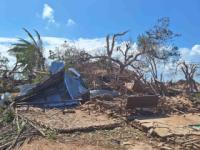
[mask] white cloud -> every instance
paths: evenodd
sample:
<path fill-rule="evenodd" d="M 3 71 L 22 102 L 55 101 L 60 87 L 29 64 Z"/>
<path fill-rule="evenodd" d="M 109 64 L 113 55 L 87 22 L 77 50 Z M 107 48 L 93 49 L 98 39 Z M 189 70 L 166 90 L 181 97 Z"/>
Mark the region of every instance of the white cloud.
<path fill-rule="evenodd" d="M 101 49 L 105 47 L 105 38 L 95 38 L 91 39 L 87 38 L 80 38 L 76 40 L 71 40 L 66 38 L 52 37 L 42 37 L 43 40 L 45 44 L 45 50 L 46 48 L 45 52 L 48 53 L 48 50 L 52 50 L 56 48 L 54 47 L 59 47 L 60 45 L 64 43 L 64 41 L 66 41 L 70 44 L 69 45 L 77 46 L 75 47 L 86 50 L 88 53 L 93 54 L 99 53 Z"/>
<path fill-rule="evenodd" d="M 44 54 L 47 59 L 49 55 L 49 50 L 54 50 L 56 46 L 57 47 L 58 47 L 66 41 L 71 45 L 75 45 L 78 48 L 85 49 L 88 53 L 92 54 L 101 53 L 103 52 L 101 50 L 105 47 L 106 43 L 105 42 L 105 38 L 80 38 L 76 40 L 71 40 L 66 38 L 56 37 L 42 37 L 42 38 L 44 45 Z M 179 49 L 181 54 L 181 60 L 185 60 L 188 62 L 200 63 L 200 45 L 198 44 L 197 44 L 190 48 L 181 48 Z M 12 38 L 0 37 L 0 53 L 5 56 L 9 58 L 12 64 L 15 62 L 15 58 L 9 55 L 8 56 L 7 50 L 11 47 L 11 43 L 15 43 L 17 40 L 16 38 Z M 163 70 L 165 73 L 170 72 L 174 69 L 174 65 L 172 64 L 167 64 Z M 135 50 L 136 46 L 137 47 L 135 43 L 133 46 Z M 178 77 L 179 76 L 175 77 L 178 78 Z"/>
<path fill-rule="evenodd" d="M 52 46 L 50 47 L 54 46 L 58 46 L 62 44 L 63 44 L 63 43 L 66 39 L 68 42 L 69 39 L 57 37 L 42 37 L 42 39 L 45 45 L 48 46 Z"/>
<path fill-rule="evenodd" d="M 16 42 L 18 40 L 16 38 L 12 38 L 0 37 L 0 43 L 5 43 L 3 44 L 7 43 Z"/>
<path fill-rule="evenodd" d="M 46 4 L 44 4 L 42 16 L 43 19 L 45 19 L 50 23 L 55 23 L 54 15 L 54 11 L 52 7 L 50 5 Z"/>
<path fill-rule="evenodd" d="M 181 60 L 184 60 L 188 62 L 195 63 L 200 63 L 200 45 L 197 44 L 195 45 L 191 48 L 181 48 L 179 49 L 181 54 Z"/>
<path fill-rule="evenodd" d="M 200 45 L 195 45 L 192 47 L 191 54 L 191 55 L 195 56 L 193 55 L 199 55 L 200 57 Z"/>
<path fill-rule="evenodd" d="M 185 61 L 189 63 L 198 63 L 199 65 L 200 61 L 200 45 L 197 44 L 192 47 L 190 48 L 179 48 L 179 49 L 181 56 L 180 60 L 179 60 L 180 62 L 184 60 Z M 160 69 L 164 74 L 166 78 L 166 79 L 170 79 L 177 80 L 184 78 L 182 72 L 176 72 L 177 66 L 178 65 L 173 63 L 169 63 L 164 66 L 164 67 Z"/>
<path fill-rule="evenodd" d="M 42 38 L 44 45 L 44 54 L 47 59 L 49 55 L 49 50 L 54 50 L 56 46 L 57 47 L 58 47 L 66 41 L 71 45 L 73 45 L 77 47 L 77 48 L 84 49 L 89 53 L 91 54 L 95 54 L 99 52 L 99 50 L 105 47 L 105 38 L 96 38 L 92 39 L 86 38 L 80 38 L 76 40 L 71 40 L 66 38 L 56 37 L 42 37 Z M 12 38 L 0 37 L 0 50 L 1 54 L 9 58 L 12 63 L 11 63 L 12 65 L 15 61 L 12 56 L 9 55 L 7 51 L 11 46 L 11 44 L 17 42 L 17 40 L 16 38 Z"/>
<path fill-rule="evenodd" d="M 96 38 L 92 39 L 84 38 L 79 38 L 78 40 L 74 41 L 74 44 L 79 48 L 81 48 L 87 50 L 89 52 L 91 52 L 98 49 L 103 49 L 101 48 L 105 47 L 105 38 Z"/>
<path fill-rule="evenodd" d="M 75 25 L 76 23 L 73 19 L 69 18 L 67 21 L 67 25 L 68 27 L 71 26 Z"/>

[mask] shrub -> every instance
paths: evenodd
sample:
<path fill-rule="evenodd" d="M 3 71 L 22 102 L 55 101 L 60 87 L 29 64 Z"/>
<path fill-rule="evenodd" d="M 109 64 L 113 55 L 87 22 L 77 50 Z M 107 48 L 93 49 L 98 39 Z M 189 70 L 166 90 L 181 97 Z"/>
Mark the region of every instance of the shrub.
<path fill-rule="evenodd" d="M 55 140 L 56 139 L 56 135 L 57 135 L 56 131 L 52 130 L 46 130 L 45 133 L 48 139 Z"/>
<path fill-rule="evenodd" d="M 2 121 L 6 123 L 11 123 L 14 119 L 14 114 L 11 110 L 8 110 L 3 114 Z"/>

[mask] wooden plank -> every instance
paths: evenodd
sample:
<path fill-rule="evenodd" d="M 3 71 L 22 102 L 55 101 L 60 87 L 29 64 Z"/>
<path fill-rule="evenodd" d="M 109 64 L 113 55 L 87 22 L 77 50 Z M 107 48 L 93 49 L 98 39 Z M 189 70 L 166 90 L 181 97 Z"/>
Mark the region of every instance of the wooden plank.
<path fill-rule="evenodd" d="M 158 101 L 159 99 L 157 95 L 146 95 L 144 96 L 130 96 L 127 98 L 127 102 L 126 107 L 127 109 L 140 108 L 147 108 L 156 107 L 158 103 Z"/>

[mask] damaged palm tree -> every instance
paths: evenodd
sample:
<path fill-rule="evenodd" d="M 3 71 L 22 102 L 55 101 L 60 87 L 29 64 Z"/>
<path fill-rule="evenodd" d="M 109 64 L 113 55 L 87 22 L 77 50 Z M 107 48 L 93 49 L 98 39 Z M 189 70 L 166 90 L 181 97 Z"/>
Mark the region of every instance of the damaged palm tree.
<path fill-rule="evenodd" d="M 16 58 L 16 65 L 15 72 L 17 68 L 24 76 L 28 77 L 28 78 L 31 83 L 35 75 L 34 72 L 35 70 L 40 71 L 45 71 L 45 59 L 43 55 L 43 43 L 40 35 L 35 29 L 35 33 L 37 38 L 36 40 L 34 37 L 27 29 L 23 28 L 23 29 L 27 34 L 30 39 L 30 41 L 27 40 L 22 38 L 19 38 L 19 42 L 15 44 L 12 44 L 15 46 L 9 50 L 10 54 L 15 56 Z"/>

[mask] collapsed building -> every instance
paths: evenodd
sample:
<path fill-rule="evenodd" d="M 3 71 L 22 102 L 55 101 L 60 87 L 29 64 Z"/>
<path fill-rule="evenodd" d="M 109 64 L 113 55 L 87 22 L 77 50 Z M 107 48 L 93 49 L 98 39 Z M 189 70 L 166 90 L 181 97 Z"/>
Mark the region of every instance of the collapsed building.
<path fill-rule="evenodd" d="M 64 67 L 64 64 L 59 62 L 53 62 L 50 68 L 50 73 L 51 73 L 50 77 L 43 81 L 43 82 L 33 85 L 24 85 L 20 87 L 20 95 L 15 98 L 15 103 L 18 105 L 26 105 L 49 108 L 50 107 L 65 107 L 74 105 L 78 105 L 81 102 L 83 102 L 89 99 L 89 91 L 81 77 L 81 76 L 74 68 L 70 68 L 66 71 Z"/>

